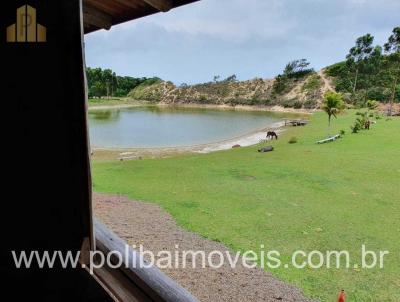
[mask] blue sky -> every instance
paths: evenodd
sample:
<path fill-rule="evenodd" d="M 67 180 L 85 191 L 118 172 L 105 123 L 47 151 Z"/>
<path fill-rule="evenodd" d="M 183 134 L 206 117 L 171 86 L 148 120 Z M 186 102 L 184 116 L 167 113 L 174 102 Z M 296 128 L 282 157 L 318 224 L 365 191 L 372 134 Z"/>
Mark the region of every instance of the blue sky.
<path fill-rule="evenodd" d="M 394 27 L 400 25 L 400 0 L 203 0 L 202 1 L 175 9 L 167 13 L 161 13 L 115 26 L 109 31 L 102 30 L 85 36 L 87 66 L 93 67 L 111 68 L 119 74 L 140 77 L 158 76 L 166 80 L 170 80 L 177 84 L 184 83 L 190 84 L 211 81 L 214 75 L 225 77 L 235 73 L 240 80 L 250 79 L 255 77 L 270 78 L 280 73 L 286 63 L 291 60 L 301 58 L 308 58 L 316 70 L 343 59 L 357 37 L 366 33 L 374 35 L 377 44 L 384 44 Z"/>

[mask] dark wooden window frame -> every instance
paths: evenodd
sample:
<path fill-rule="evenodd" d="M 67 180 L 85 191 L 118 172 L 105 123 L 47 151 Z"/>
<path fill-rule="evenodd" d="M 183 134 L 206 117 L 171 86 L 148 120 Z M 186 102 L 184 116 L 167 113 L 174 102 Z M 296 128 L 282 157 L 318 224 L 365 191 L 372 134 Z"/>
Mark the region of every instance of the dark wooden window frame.
<path fill-rule="evenodd" d="M 145 268 L 140 267 L 141 256 L 132 247 L 128 247 L 127 257 L 119 268 L 112 268 L 106 265 L 101 268 L 94 269 L 91 273 L 94 278 L 108 293 L 115 301 L 149 301 L 182 302 L 197 302 L 198 300 L 180 285 L 155 267 Z M 99 251 L 106 255 L 115 252 L 125 255 L 127 245 L 125 241 L 120 238 L 99 221 L 94 218 L 92 207 L 92 188 L 89 188 L 89 201 L 91 238 L 86 238 L 83 243 L 80 263 L 85 265 L 85 269 L 89 272 L 90 263 L 90 259 L 89 255 L 90 251 Z M 84 78 L 85 90 L 85 103 L 86 129 L 87 145 L 90 146 L 87 121 L 88 107 L 87 80 L 85 73 Z M 82 53 L 84 65 L 85 65 L 83 19 L 82 0 L 81 1 L 81 14 L 80 19 L 81 25 Z M 115 255 L 110 258 L 114 265 L 119 262 Z M 90 186 L 91 186 L 91 167 L 89 163 L 89 169 L 88 174 Z"/>
<path fill-rule="evenodd" d="M 100 268 L 96 268 L 92 270 L 92 275 L 99 283 L 110 295 L 115 301 L 156 301 L 179 302 L 197 302 L 197 299 L 193 296 L 185 289 L 154 266 L 143 268 L 140 264 L 142 260 L 141 255 L 99 221 L 94 218 L 95 241 L 95 251 L 99 251 L 106 255 L 112 252 L 117 252 L 124 256 L 122 264 L 119 268 L 112 268 L 106 265 Z M 111 261 L 113 265 L 120 263 L 121 259 L 117 258 L 115 254 L 111 253 Z M 88 261 L 81 260 L 86 263 L 86 268 L 89 272 Z M 83 251 L 82 255 L 88 255 Z"/>

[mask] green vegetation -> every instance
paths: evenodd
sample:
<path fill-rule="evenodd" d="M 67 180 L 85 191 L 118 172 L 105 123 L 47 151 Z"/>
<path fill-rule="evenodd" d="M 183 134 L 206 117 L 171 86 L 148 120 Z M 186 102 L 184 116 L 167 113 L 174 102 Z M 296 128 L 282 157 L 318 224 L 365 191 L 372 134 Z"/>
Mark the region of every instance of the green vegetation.
<path fill-rule="evenodd" d="M 126 105 L 133 104 L 133 102 L 125 99 L 115 98 L 90 98 L 88 101 L 89 108 L 93 107 L 102 106 L 111 106 Z"/>
<path fill-rule="evenodd" d="M 323 82 L 320 76 L 311 68 L 309 68 L 310 63 L 305 59 L 291 61 L 287 64 L 282 74 L 280 74 L 276 77 L 271 89 L 271 98 L 275 104 L 279 104 L 286 108 L 290 107 L 297 109 L 303 108 L 308 109 L 312 109 L 317 108 L 322 95 L 321 88 L 322 90 Z M 287 97 L 288 94 L 291 97 Z"/>
<path fill-rule="evenodd" d="M 289 92 L 293 87 L 295 83 L 304 78 L 315 71 L 311 68 L 309 68 L 310 63 L 305 59 L 295 60 L 288 63 L 285 67 L 283 74 L 280 74 L 277 76 L 273 86 L 272 93 L 274 97 L 278 97 L 283 94 Z"/>
<path fill-rule="evenodd" d="M 157 103 L 161 101 L 161 98 L 164 92 L 166 87 L 174 86 L 171 82 L 164 82 L 158 78 L 152 78 L 154 79 L 149 79 L 145 81 L 139 85 L 128 94 L 128 97 L 135 100 L 146 101 L 153 103 Z"/>
<path fill-rule="evenodd" d="M 161 80 L 158 78 L 136 78 L 127 76 L 123 77 L 118 75 L 110 69 L 92 68 L 88 67 L 86 71 L 88 83 L 88 90 L 89 98 L 114 97 L 123 97 L 127 96 L 130 91 L 136 87 L 142 84 L 149 85 L 153 84 Z"/>
<path fill-rule="evenodd" d="M 325 72 L 316 73 L 307 59 L 298 59 L 287 63 L 281 74 L 277 75 L 274 80 L 265 80 L 258 78 L 246 81 L 238 81 L 236 74 L 223 79 L 218 75 L 214 76 L 212 81 L 205 83 L 190 85 L 183 83 L 178 87 L 171 82 L 163 81 L 159 78 L 143 78 L 121 77 L 116 75 L 111 69 L 87 68 L 89 92 L 89 97 L 93 98 L 110 97 L 128 97 L 134 100 L 158 103 L 182 104 L 187 103 L 209 104 L 274 106 L 278 105 L 288 108 L 303 109 L 317 109 L 323 101 L 323 95 L 328 90 L 333 90 L 326 75 L 331 76 L 336 92 L 342 93 L 344 102 L 359 107 L 365 107 L 368 100 L 374 100 L 385 103 L 390 103 L 389 114 L 393 113 L 393 103 L 400 102 L 400 27 L 395 27 L 384 46 L 374 45 L 374 38 L 370 33 L 356 39 L 355 46 L 350 49 L 345 61 L 327 67 Z"/>
<path fill-rule="evenodd" d="M 349 53 L 346 58 L 346 61 L 338 63 L 327 68 L 327 74 L 335 78 L 336 91 L 348 94 L 347 101 L 358 106 L 364 106 L 366 102 L 370 99 L 388 103 L 400 102 L 400 85 L 399 81 L 400 73 L 400 27 L 396 27 L 383 48 L 378 45 L 373 46 L 374 37 L 369 34 L 362 36 L 356 40 L 356 45 L 350 49 Z M 385 54 L 383 53 L 384 48 Z"/>
<path fill-rule="evenodd" d="M 321 107 L 321 108 L 328 116 L 328 122 L 329 130 L 331 127 L 331 120 L 332 116 L 336 118 L 338 114 L 342 112 L 344 108 L 344 104 L 343 100 L 342 95 L 334 92 L 327 92 L 324 97 L 324 101 Z"/>
<path fill-rule="evenodd" d="M 350 252 L 352 264 L 359 262 L 362 243 L 370 250 L 389 250 L 384 269 L 299 269 L 279 267 L 271 272 L 279 278 L 298 286 L 310 297 L 324 301 L 334 301 L 340 288 L 346 289 L 349 301 L 357 302 L 376 301 L 400 302 L 400 279 L 399 275 L 400 251 L 400 192 L 399 188 L 400 164 L 399 160 L 400 118 L 379 119 L 370 131 L 363 131 L 356 135 L 350 134 L 330 144 L 316 146 L 315 142 L 326 135 L 326 114 L 321 112 L 313 115 L 310 124 L 304 127 L 291 127 L 277 141 L 267 142 L 274 146 L 275 151 L 267 154 L 261 154 L 257 152 L 261 145 L 205 154 L 182 155 L 168 158 L 118 162 L 93 162 L 94 190 L 98 192 L 122 193 L 132 198 L 159 204 L 172 214 L 179 224 L 189 230 L 223 243 L 235 250 L 259 250 L 261 244 L 265 244 L 265 250 L 279 250 L 283 263 L 290 263 L 291 254 L 297 250 L 311 251 L 346 250 Z M 348 111 L 338 116 L 331 130 L 338 134 L 341 129 L 349 129 L 357 116 L 354 111 Z M 290 137 L 298 138 L 297 144 L 288 144 Z"/>

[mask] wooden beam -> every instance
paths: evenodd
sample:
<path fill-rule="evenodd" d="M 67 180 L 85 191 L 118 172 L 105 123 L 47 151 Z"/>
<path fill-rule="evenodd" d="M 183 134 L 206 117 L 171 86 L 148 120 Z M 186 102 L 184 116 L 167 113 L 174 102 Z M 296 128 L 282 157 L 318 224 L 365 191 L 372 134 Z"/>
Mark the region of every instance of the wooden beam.
<path fill-rule="evenodd" d="M 138 3 L 134 0 L 115 0 L 115 2 L 116 2 L 130 8 L 137 9 L 138 7 Z"/>
<path fill-rule="evenodd" d="M 198 300 L 185 289 L 154 266 L 150 266 L 136 250 L 126 244 L 125 242 L 98 220 L 94 219 L 94 225 L 96 241 L 96 248 L 107 256 L 111 252 L 116 252 L 123 256 L 123 264 L 118 270 L 122 272 L 122 275 L 140 289 L 154 301 L 173 302 L 198 302 Z M 120 259 L 115 259 L 110 256 L 111 262 L 120 263 Z M 147 267 L 143 267 L 143 263 L 146 263 Z"/>
<path fill-rule="evenodd" d="M 112 24 L 112 19 L 109 15 L 95 7 L 90 5 L 86 3 L 84 3 L 83 8 L 83 19 L 85 27 L 93 26 L 104 29 L 108 30 L 111 28 Z"/>
<path fill-rule="evenodd" d="M 165 12 L 169 11 L 172 7 L 173 9 L 173 1 L 171 0 L 143 0 L 143 1 L 160 11 Z"/>

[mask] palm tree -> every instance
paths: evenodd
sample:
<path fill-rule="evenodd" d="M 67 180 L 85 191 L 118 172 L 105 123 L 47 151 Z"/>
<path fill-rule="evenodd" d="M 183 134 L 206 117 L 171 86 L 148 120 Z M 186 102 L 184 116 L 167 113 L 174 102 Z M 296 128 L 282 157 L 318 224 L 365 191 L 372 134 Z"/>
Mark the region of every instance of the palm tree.
<path fill-rule="evenodd" d="M 342 112 L 344 108 L 344 104 L 342 96 L 340 93 L 336 93 L 331 91 L 328 91 L 324 96 L 324 101 L 321 107 L 321 109 L 325 111 L 327 113 L 328 117 L 328 122 L 329 132 L 330 132 L 331 122 L 331 120 L 332 116 L 336 118 L 338 114 Z M 328 133 L 329 137 L 330 133 Z"/>

